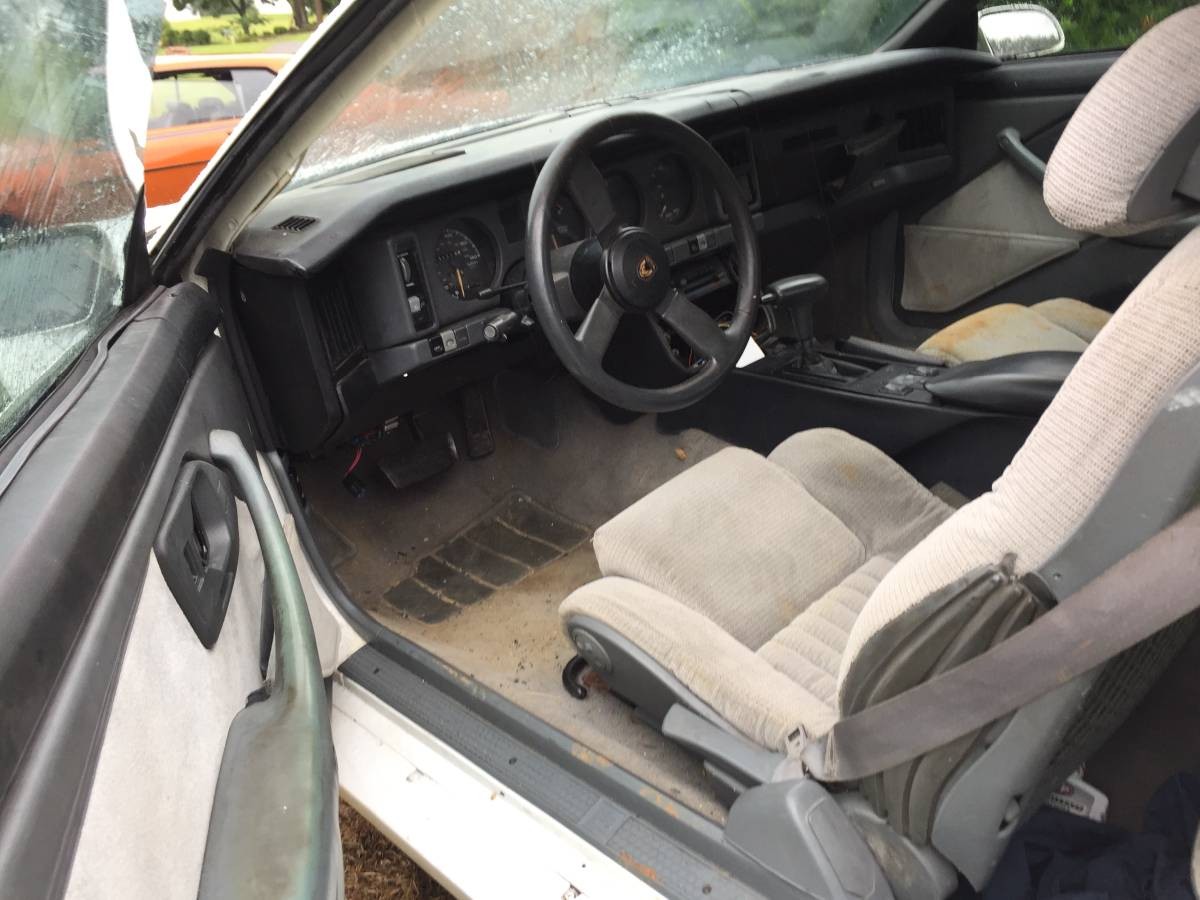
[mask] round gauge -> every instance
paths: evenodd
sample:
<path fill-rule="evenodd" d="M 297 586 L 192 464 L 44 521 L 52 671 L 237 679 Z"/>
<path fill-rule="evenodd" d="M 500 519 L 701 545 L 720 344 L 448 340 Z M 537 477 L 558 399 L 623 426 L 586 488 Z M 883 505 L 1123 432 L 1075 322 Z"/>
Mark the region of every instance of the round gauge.
<path fill-rule="evenodd" d="M 634 183 L 626 174 L 617 173 L 607 177 L 606 184 L 618 220 L 622 225 L 637 226 L 642 223 L 642 207 L 640 195 Z"/>
<path fill-rule="evenodd" d="M 681 158 L 675 155 L 668 155 L 659 159 L 651 170 L 649 178 L 649 203 L 655 215 L 662 221 L 668 224 L 677 224 L 683 221 L 691 211 L 693 200 L 693 188 L 690 174 Z"/>
<path fill-rule="evenodd" d="M 566 194 L 560 194 L 552 206 L 550 215 L 551 229 L 551 240 L 554 247 L 562 247 L 582 240 L 588 235 L 588 229 L 582 214 L 574 202 Z"/>
<path fill-rule="evenodd" d="M 480 223 L 464 220 L 452 223 L 444 228 L 439 235 L 434 250 L 435 267 L 442 285 L 449 294 L 461 300 L 472 300 L 477 298 L 481 290 L 490 286 L 495 278 L 497 267 L 497 259 L 492 240 Z"/>

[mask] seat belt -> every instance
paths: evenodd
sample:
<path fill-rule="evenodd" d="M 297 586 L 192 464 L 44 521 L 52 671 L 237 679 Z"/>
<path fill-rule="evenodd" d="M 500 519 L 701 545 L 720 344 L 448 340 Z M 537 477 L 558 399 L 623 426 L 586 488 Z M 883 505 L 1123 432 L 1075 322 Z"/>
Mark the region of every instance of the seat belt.
<path fill-rule="evenodd" d="M 826 735 L 807 744 L 800 755 L 807 771 L 818 781 L 841 782 L 857 781 L 933 751 L 1006 716 L 1102 664 L 1200 607 L 1200 507 L 1194 508 L 1018 632 L 978 656 L 905 691 L 837 722 Z"/>

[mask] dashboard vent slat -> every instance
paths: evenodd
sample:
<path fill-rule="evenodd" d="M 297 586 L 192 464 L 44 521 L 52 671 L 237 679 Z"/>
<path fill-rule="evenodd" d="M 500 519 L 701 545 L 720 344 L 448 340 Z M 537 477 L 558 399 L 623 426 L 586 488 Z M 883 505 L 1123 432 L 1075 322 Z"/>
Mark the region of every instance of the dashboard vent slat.
<path fill-rule="evenodd" d="M 302 231 L 316 223 L 317 219 L 309 216 L 298 215 L 294 215 L 286 218 L 273 226 L 273 230 L 297 233 Z"/>
<path fill-rule="evenodd" d="M 899 152 L 908 152 L 933 149 L 945 145 L 947 141 L 947 128 L 945 107 L 939 102 L 908 109 L 900 113 L 900 117 L 904 122 L 904 128 L 899 136 L 898 145 Z"/>
<path fill-rule="evenodd" d="M 335 371 L 359 352 L 363 345 L 343 280 L 339 277 L 331 277 L 317 284 L 312 291 L 312 305 L 330 366 Z"/>

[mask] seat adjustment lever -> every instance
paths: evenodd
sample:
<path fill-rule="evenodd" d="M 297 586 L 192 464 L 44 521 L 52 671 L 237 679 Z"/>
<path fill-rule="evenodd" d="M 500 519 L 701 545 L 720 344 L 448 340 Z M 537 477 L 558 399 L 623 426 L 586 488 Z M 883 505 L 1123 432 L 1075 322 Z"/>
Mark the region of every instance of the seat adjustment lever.
<path fill-rule="evenodd" d="M 748 786 L 773 782 L 788 761 L 784 755 L 764 749 L 739 736 L 721 728 L 678 703 L 670 708 L 663 720 L 661 730 L 664 736 L 691 751 L 717 768 L 729 774 Z M 796 775 L 800 778 L 801 771 L 798 765 Z"/>

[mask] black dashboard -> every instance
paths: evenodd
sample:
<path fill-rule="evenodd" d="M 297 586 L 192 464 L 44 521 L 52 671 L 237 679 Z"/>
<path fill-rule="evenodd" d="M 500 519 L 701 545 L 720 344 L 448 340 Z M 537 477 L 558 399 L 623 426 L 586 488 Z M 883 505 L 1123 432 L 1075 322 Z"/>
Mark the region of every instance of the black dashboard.
<path fill-rule="evenodd" d="M 446 392 L 505 366 L 537 341 L 491 342 L 485 337 L 490 321 L 511 310 L 528 317 L 528 298 L 524 291 L 525 221 L 532 183 L 549 151 L 594 111 L 525 127 L 515 126 L 290 189 L 271 202 L 239 237 L 234 249 L 241 300 L 238 309 L 287 446 L 292 452 L 318 452 L 416 404 L 423 391 Z M 808 238 L 823 246 L 830 230 L 871 217 L 953 170 L 953 77 L 993 66 L 992 58 L 963 51 L 900 51 L 783 73 L 768 73 L 635 102 L 687 122 L 704 135 L 736 174 L 763 241 L 783 235 L 801 256 Z M 713 189 L 680 156 L 633 135 L 604 144 L 595 155 L 622 221 L 648 229 L 665 243 L 676 283 L 694 298 L 728 289 L 736 273 L 726 251 L 730 236 Z M 564 195 L 552 210 L 552 241 L 571 245 L 589 236 L 580 211 Z"/>
<path fill-rule="evenodd" d="M 489 312 L 498 307 L 527 311 L 528 303 L 525 291 L 525 226 L 531 191 L 478 200 L 412 224 L 385 225 L 346 250 L 343 260 L 347 289 L 354 298 L 367 351 L 380 351 L 425 336 L 427 345 L 410 347 L 408 370 L 470 346 L 481 333 Z M 668 149 L 625 155 L 601 170 L 622 224 L 644 227 L 669 245 L 709 230 L 719 223 L 720 212 L 710 187 L 680 156 Z M 558 197 L 551 212 L 551 240 L 556 248 L 576 244 L 592 236 L 582 214 L 567 195 Z M 739 172 L 748 202 L 757 205 L 757 180 L 752 164 L 749 132 L 735 131 L 713 140 L 740 161 Z"/>

